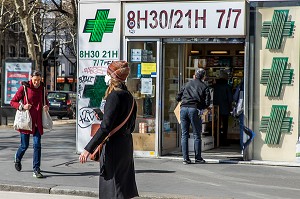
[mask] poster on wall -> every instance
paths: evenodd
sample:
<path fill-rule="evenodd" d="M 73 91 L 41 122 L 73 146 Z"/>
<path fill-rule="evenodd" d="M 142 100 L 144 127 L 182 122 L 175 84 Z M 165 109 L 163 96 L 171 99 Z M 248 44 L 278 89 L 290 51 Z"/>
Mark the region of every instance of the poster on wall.
<path fill-rule="evenodd" d="M 152 96 L 152 78 L 141 78 L 141 94 L 151 94 Z"/>
<path fill-rule="evenodd" d="M 141 63 L 141 74 L 144 75 L 151 75 L 151 77 L 156 77 L 156 63 Z"/>
<path fill-rule="evenodd" d="M 94 108 L 99 108 L 105 93 L 107 86 L 104 80 L 108 65 L 115 60 L 119 60 L 120 54 L 120 22 L 121 4 L 114 2 L 110 3 L 100 2 L 90 3 L 92 2 L 85 3 L 82 1 L 79 3 L 78 50 L 77 60 L 78 58 L 77 91 L 78 100 L 77 107 L 77 126 L 76 130 L 77 136 L 77 141 L 76 148 L 77 152 L 81 152 L 92 136 L 95 130 L 94 127 L 99 126 L 99 122 L 95 116 Z"/>
<path fill-rule="evenodd" d="M 4 89 L 3 104 L 5 105 L 9 105 L 11 100 L 21 85 L 22 80 L 23 81 L 28 81 L 30 78 L 31 73 L 32 69 L 32 62 L 5 62 L 4 67 Z"/>

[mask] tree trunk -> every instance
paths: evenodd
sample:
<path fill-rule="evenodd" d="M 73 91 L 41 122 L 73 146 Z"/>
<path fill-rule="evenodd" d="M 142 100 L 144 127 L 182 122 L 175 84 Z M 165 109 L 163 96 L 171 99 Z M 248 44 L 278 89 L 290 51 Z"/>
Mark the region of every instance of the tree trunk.
<path fill-rule="evenodd" d="M 36 70 L 40 69 L 39 68 L 38 64 L 37 59 L 35 48 L 35 44 L 32 32 L 32 26 L 31 17 L 29 16 L 25 16 L 20 18 L 21 23 L 24 30 L 26 40 L 28 47 L 28 52 L 29 58 L 30 58 L 34 61 L 35 67 Z"/>

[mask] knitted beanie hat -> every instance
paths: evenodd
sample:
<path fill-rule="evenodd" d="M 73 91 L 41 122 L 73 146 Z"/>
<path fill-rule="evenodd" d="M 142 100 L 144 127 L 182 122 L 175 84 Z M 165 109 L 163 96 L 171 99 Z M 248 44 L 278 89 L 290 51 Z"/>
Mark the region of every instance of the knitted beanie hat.
<path fill-rule="evenodd" d="M 124 61 L 114 61 L 108 66 L 107 73 L 107 74 L 111 76 L 111 77 L 120 81 L 124 82 L 128 76 L 130 71 L 130 68 L 128 66 L 128 62 Z"/>

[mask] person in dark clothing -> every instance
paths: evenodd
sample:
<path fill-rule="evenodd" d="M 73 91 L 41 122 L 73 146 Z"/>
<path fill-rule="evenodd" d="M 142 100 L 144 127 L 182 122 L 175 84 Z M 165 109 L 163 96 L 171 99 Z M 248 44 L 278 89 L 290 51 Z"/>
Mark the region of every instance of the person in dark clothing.
<path fill-rule="evenodd" d="M 138 192 L 135 179 L 135 174 L 133 154 L 133 147 L 132 132 L 134 131 L 135 125 L 137 106 L 134 101 L 134 108 L 128 120 L 116 133 L 111 136 L 103 147 L 100 159 L 99 198 L 116 199 L 126 199 L 136 197 L 138 196 Z M 104 99 L 106 100 L 104 107 L 103 119 L 100 127 L 89 143 L 85 147 L 79 158 L 80 163 L 85 163 L 90 155 L 113 129 L 123 122 L 130 112 L 134 98 L 128 90 L 124 82 L 125 82 L 130 70 L 126 61 L 114 61 L 108 66 L 107 73 L 110 78 L 109 80 L 109 85 L 106 91 Z"/>
<path fill-rule="evenodd" d="M 232 90 L 231 86 L 228 85 L 228 76 L 226 72 L 227 71 L 221 70 L 220 73 L 219 79 L 216 80 L 216 83 L 213 88 L 214 89 L 213 94 L 213 104 L 219 106 L 219 115 L 220 123 L 219 121 L 220 127 L 219 125 L 220 141 L 220 145 L 223 146 L 228 146 L 229 144 L 227 137 L 228 131 L 228 124 L 229 116 L 231 111 L 233 98 L 232 95 Z"/>
<path fill-rule="evenodd" d="M 190 124 L 192 125 L 194 140 L 195 163 L 205 163 L 205 161 L 201 155 L 201 141 L 202 123 L 200 115 L 203 110 L 209 107 L 210 103 L 210 95 L 209 88 L 203 81 L 205 77 L 206 73 L 204 69 L 199 69 L 195 72 L 194 79 L 185 84 L 181 89 L 176 98 L 177 102 L 181 101 L 180 112 L 180 116 L 182 135 L 181 141 L 183 157 L 183 164 L 190 164 L 191 162 L 188 151 L 188 144 L 189 130 Z"/>
<path fill-rule="evenodd" d="M 237 113 L 238 115 L 239 120 L 240 136 L 240 146 L 241 152 L 243 155 L 244 145 L 243 140 L 244 124 L 244 114 L 243 110 L 239 110 L 241 111 Z M 243 100 L 243 96 L 239 96 L 242 95 L 243 95 L 244 89 L 244 82 L 243 78 L 241 82 L 237 87 L 235 93 L 233 97 L 233 99 L 236 105 L 237 106 L 241 97 Z"/>
<path fill-rule="evenodd" d="M 49 111 L 49 103 L 47 99 L 44 95 L 44 84 L 41 80 L 41 71 L 34 70 L 31 74 L 31 81 L 23 81 L 22 84 L 12 99 L 10 103 L 11 106 L 19 110 L 29 110 L 32 122 L 32 130 L 19 130 L 21 139 L 21 143 L 15 155 L 15 159 L 14 161 L 16 170 L 21 172 L 22 168 L 21 161 L 25 153 L 29 146 L 30 135 L 34 136 L 33 137 L 33 150 L 34 148 L 33 157 L 33 177 L 40 178 L 44 178 L 40 171 L 41 159 L 41 136 L 43 135 L 42 114 L 42 110 Z M 24 87 L 25 87 L 27 95 L 28 101 L 26 99 Z M 44 105 L 44 97 L 46 103 Z"/>

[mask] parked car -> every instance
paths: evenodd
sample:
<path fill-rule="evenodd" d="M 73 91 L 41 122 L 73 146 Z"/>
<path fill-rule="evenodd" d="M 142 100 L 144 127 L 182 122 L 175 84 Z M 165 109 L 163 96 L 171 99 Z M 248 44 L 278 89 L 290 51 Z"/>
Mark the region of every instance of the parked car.
<path fill-rule="evenodd" d="M 63 117 L 67 117 L 70 119 L 72 119 L 76 117 L 76 93 L 71 91 L 49 91 L 47 97 L 49 101 L 49 114 L 52 116 L 56 116 L 59 118 L 57 119 L 62 119 Z"/>

